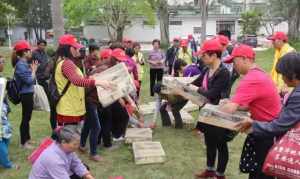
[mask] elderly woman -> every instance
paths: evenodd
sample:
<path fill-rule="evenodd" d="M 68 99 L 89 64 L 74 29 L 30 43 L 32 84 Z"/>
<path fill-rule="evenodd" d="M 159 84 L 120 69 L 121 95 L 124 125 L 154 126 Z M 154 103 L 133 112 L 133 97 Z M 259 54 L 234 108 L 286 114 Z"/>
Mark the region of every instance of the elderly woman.
<path fill-rule="evenodd" d="M 94 179 L 94 178 L 78 157 L 75 152 L 79 148 L 80 142 L 80 134 L 74 125 L 68 125 L 58 131 L 56 141 L 50 145 L 47 149 L 45 149 L 34 163 L 31 171 L 28 179 L 71 179 Z"/>

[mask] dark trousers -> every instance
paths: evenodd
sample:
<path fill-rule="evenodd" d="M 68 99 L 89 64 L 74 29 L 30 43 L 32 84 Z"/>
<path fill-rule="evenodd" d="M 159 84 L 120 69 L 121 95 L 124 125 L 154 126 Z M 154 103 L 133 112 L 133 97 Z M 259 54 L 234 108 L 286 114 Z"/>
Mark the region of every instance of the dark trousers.
<path fill-rule="evenodd" d="M 50 95 L 48 82 L 45 80 L 38 80 L 38 84 L 42 86 L 48 98 L 49 103 L 50 107 L 50 124 L 53 131 L 55 129 L 57 124 L 56 119 L 55 105 L 54 105 L 52 101 L 51 103 L 51 97 Z"/>
<path fill-rule="evenodd" d="M 118 138 L 124 136 L 126 132 L 127 127 L 129 119 L 129 116 L 126 109 L 118 102 L 116 102 L 112 104 L 112 134 L 114 138 Z"/>
<path fill-rule="evenodd" d="M 84 125 L 82 129 L 81 136 L 80 144 L 83 148 L 86 144 L 86 140 L 89 135 L 90 153 L 92 156 L 97 154 L 97 150 L 98 138 L 99 135 L 101 130 L 100 122 L 101 118 L 100 120 L 99 106 L 97 104 L 91 103 L 87 103 L 86 108 L 87 109 L 86 118 L 84 122 Z"/>
<path fill-rule="evenodd" d="M 112 113 L 111 106 L 109 106 L 101 109 L 100 116 L 101 114 L 102 118 L 100 121 L 100 124 L 102 128 L 98 139 L 98 143 L 100 144 L 102 139 L 104 147 L 111 147 L 112 145 L 111 137 L 112 125 Z"/>
<path fill-rule="evenodd" d="M 256 153 L 256 160 L 258 163 L 259 168 L 254 172 L 249 173 L 249 179 L 274 179 L 274 177 L 265 175 L 262 171 L 263 164 L 268 153 L 270 148 L 271 148 L 274 142 L 272 138 L 264 139 L 259 138 L 255 138 L 255 147 L 254 149 Z"/>
<path fill-rule="evenodd" d="M 151 96 L 154 96 L 154 92 L 153 89 L 154 85 L 158 82 L 161 82 L 163 77 L 163 69 L 150 69 L 150 88 Z"/>
<path fill-rule="evenodd" d="M 204 135 L 206 147 L 207 161 L 207 166 L 210 167 L 214 167 L 217 155 L 218 155 L 218 160 L 217 167 L 216 171 L 222 174 L 225 173 L 225 172 L 229 157 L 227 142 L 224 140 L 224 136 L 225 132 L 223 135 L 219 135 L 224 132 L 221 132 L 222 128 L 219 132 L 218 130 L 220 129 L 215 129 L 217 130 L 212 130 L 208 132 L 205 132 Z"/>
<path fill-rule="evenodd" d="M 171 110 L 175 120 L 175 128 L 181 128 L 183 127 L 183 123 L 182 118 L 180 112 L 180 110 L 184 107 L 187 102 L 186 100 L 173 104 L 171 104 Z M 170 117 L 167 110 L 166 109 L 169 103 L 165 102 L 165 104 L 164 102 L 160 108 L 160 112 L 162 121 L 162 126 L 170 126 L 171 124 L 171 122 Z"/>
<path fill-rule="evenodd" d="M 168 68 L 168 74 L 171 75 L 172 73 L 173 68 L 173 64 L 171 65 L 169 65 Z"/>
<path fill-rule="evenodd" d="M 20 126 L 21 144 L 24 145 L 27 141 L 31 139 L 30 134 L 30 122 L 32 114 L 33 108 L 33 93 L 28 93 L 24 94 L 21 94 L 22 115 L 22 120 Z"/>

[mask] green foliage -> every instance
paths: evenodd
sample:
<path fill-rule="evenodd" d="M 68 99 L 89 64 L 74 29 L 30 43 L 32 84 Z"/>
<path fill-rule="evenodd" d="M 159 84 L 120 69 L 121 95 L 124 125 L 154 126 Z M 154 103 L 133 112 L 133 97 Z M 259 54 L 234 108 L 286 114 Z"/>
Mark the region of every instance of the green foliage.
<path fill-rule="evenodd" d="M 17 12 L 16 11 L 15 7 L 14 7 L 11 5 L 5 2 L 0 1 L 0 26 L 6 25 L 7 23 L 7 19 L 6 15 L 10 14 L 13 15 Z"/>
<path fill-rule="evenodd" d="M 68 19 L 67 26 L 77 26 L 82 25 L 83 22 L 94 21 L 106 25 L 112 36 L 116 37 L 116 33 L 117 34 L 124 31 L 125 27 L 130 25 L 130 21 L 134 18 L 140 16 L 145 17 L 150 25 L 155 23 L 155 16 L 151 5 L 148 1 L 134 0 L 65 0 L 64 5 L 65 13 Z"/>
<path fill-rule="evenodd" d="M 248 34 L 256 34 L 259 29 L 259 28 L 261 25 L 262 17 L 262 13 L 258 12 L 260 11 L 251 10 L 241 14 L 241 21 L 242 33 L 243 35 Z"/>

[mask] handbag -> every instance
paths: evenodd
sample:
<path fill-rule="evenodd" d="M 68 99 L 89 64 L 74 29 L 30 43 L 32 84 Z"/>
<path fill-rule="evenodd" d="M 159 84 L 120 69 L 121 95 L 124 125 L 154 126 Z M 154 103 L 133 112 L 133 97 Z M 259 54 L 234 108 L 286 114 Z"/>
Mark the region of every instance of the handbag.
<path fill-rule="evenodd" d="M 300 179 L 300 123 L 298 123 L 298 124 L 286 133 L 278 142 L 273 145 L 268 154 L 265 160 L 263 167 L 263 172 L 268 175 L 286 179 Z"/>
<path fill-rule="evenodd" d="M 34 104 L 33 105 L 33 109 L 39 111 L 45 111 L 50 112 L 50 107 L 49 103 L 48 98 L 42 86 L 38 84 L 37 84 L 35 85 L 34 86 L 34 91 L 33 100 Z"/>

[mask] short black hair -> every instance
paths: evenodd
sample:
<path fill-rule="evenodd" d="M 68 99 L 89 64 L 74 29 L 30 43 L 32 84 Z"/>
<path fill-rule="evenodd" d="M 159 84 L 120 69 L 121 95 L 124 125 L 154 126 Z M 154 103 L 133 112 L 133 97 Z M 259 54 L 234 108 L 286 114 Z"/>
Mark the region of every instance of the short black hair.
<path fill-rule="evenodd" d="M 231 32 L 228 30 L 222 30 L 218 32 L 218 35 L 223 35 L 227 37 L 228 37 L 229 40 L 231 40 Z"/>
<path fill-rule="evenodd" d="M 93 43 L 94 44 L 90 44 L 89 47 L 89 53 L 91 53 L 95 51 L 95 50 L 99 50 L 99 46 L 98 45 Z"/>
<path fill-rule="evenodd" d="M 125 54 L 130 57 L 133 57 L 135 53 L 133 48 L 128 48 L 125 50 Z"/>
<path fill-rule="evenodd" d="M 154 43 L 158 43 L 160 46 L 160 40 L 159 39 L 155 39 L 152 41 L 152 45 L 154 45 Z"/>
<path fill-rule="evenodd" d="M 291 80 L 295 79 L 300 80 L 300 53 L 296 52 L 291 52 L 284 55 L 284 56 L 279 59 L 279 61 L 276 66 L 276 71 L 290 80 Z"/>
<path fill-rule="evenodd" d="M 218 55 L 217 56 L 217 58 L 221 59 L 222 55 L 222 51 L 206 51 L 208 52 L 204 52 L 206 53 L 210 56 L 212 56 L 214 54 Z"/>
<path fill-rule="evenodd" d="M 37 41 L 37 45 L 39 45 L 43 43 L 46 45 L 47 45 L 47 44 L 46 40 L 42 39 L 41 39 Z"/>

